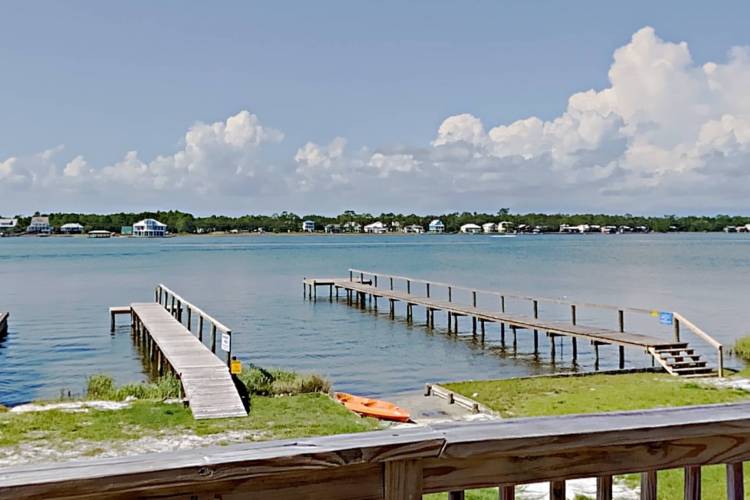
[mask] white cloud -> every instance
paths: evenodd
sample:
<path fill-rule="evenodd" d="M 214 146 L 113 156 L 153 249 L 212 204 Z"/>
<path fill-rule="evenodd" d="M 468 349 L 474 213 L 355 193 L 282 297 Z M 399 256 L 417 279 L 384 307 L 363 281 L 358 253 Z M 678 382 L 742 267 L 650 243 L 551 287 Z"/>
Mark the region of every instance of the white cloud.
<path fill-rule="evenodd" d="M 629 42 L 614 52 L 606 89 L 586 90 L 570 96 L 563 114 L 548 120 L 533 116 L 509 123 L 486 126 L 479 117 L 465 113 L 445 118 L 430 145 L 348 149 L 346 140 L 339 136 L 323 146 L 309 141 L 276 165 L 263 154 L 266 145 L 282 141 L 284 133 L 261 124 L 257 116 L 245 111 L 211 124 L 197 123 L 188 129 L 181 150 L 145 161 L 133 150 L 116 163 L 97 168 L 78 155 L 58 169 L 57 162 L 64 152 L 58 147 L 27 158 L 13 156 L 0 162 L 0 193 L 30 193 L 43 200 L 52 191 L 98 193 L 104 197 L 119 195 L 125 204 L 133 198 L 187 201 L 224 199 L 245 200 L 250 196 L 268 196 L 276 209 L 300 207 L 340 210 L 356 204 L 391 209 L 395 203 L 405 210 L 429 210 L 433 208 L 489 209 L 507 205 L 515 209 L 641 211 L 748 211 L 750 191 L 750 48 L 736 47 L 729 50 L 726 61 L 700 64 L 693 60 L 687 44 L 663 41 L 650 26 L 637 31 Z M 256 210 L 251 198 L 242 211 Z M 335 196 L 318 197 L 319 192 L 332 192 Z"/>

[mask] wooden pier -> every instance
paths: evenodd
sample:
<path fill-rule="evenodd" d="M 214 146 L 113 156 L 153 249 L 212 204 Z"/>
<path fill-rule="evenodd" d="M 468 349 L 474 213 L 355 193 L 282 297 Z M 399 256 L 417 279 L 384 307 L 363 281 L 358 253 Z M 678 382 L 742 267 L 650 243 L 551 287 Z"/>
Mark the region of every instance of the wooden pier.
<path fill-rule="evenodd" d="M 459 318 L 471 318 L 472 335 L 485 339 L 487 323 L 499 324 L 501 345 L 505 348 L 507 329 L 512 335 L 514 348 L 519 330 L 533 332 L 534 355 L 539 355 L 539 333 L 544 332 L 549 339 L 552 359 L 556 359 L 556 337 L 571 338 L 573 362 L 577 361 L 579 340 L 588 341 L 594 348 L 595 366 L 598 370 L 600 345 L 618 345 L 619 367 L 625 367 L 625 348 L 636 348 L 648 354 L 670 374 L 682 376 L 705 376 L 716 374 L 723 377 L 723 345 L 678 313 L 668 312 L 673 322 L 673 337 L 668 339 L 625 330 L 625 312 L 654 315 L 654 310 L 618 307 L 596 304 L 572 303 L 555 299 L 523 296 L 469 288 L 407 277 L 350 269 L 348 278 L 304 278 L 303 291 L 310 300 L 316 299 L 318 287 L 328 288 L 330 300 L 338 299 L 340 290 L 344 290 L 348 304 L 364 308 L 368 303 L 378 309 L 378 299 L 388 300 L 390 317 L 395 318 L 395 303 L 400 302 L 406 305 L 406 320 L 413 321 L 415 305 L 425 310 L 425 325 L 431 329 L 435 327 L 435 311 L 447 312 L 447 329 L 449 333 L 459 333 Z M 582 307 L 614 310 L 617 315 L 617 330 L 584 325 L 579 322 L 579 311 Z M 681 325 L 717 350 L 717 370 L 713 369 L 681 336 Z M 570 321 L 547 320 L 540 317 L 539 305 L 542 301 L 570 307 Z M 529 302 L 531 315 L 506 312 L 506 298 Z M 479 295 L 488 295 L 497 300 L 498 309 L 492 310 L 477 305 Z M 454 296 L 459 290 L 471 296 L 470 304 L 461 303 Z M 446 299 L 436 298 L 441 288 Z M 425 293 L 417 293 L 415 288 L 418 284 Z"/>
<path fill-rule="evenodd" d="M 129 306 L 132 320 L 132 330 L 135 338 L 149 358 L 155 363 L 160 374 L 170 370 L 180 380 L 185 397 L 195 418 L 200 419 L 248 416 L 228 368 L 231 361 L 231 330 L 163 285 L 158 285 L 155 294 L 155 302 L 145 303 L 134 303 Z M 217 333 L 221 334 L 221 349 L 226 352 L 226 361 L 216 356 L 217 344 Z M 122 308 L 111 308 L 110 312 L 113 326 L 115 315 L 122 313 Z M 209 349 L 204 342 L 204 325 L 206 340 L 210 339 Z"/>
<path fill-rule="evenodd" d="M 8 323 L 9 313 L 5 312 L 0 312 L 0 336 L 5 336 L 3 335 L 7 334 L 8 328 Z"/>

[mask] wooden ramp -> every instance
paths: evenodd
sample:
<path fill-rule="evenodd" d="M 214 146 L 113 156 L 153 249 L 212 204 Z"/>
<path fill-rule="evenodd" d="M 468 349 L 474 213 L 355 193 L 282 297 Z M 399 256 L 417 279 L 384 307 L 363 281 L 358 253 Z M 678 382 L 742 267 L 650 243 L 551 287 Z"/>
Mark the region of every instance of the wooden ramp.
<path fill-rule="evenodd" d="M 515 340 L 516 330 L 534 331 L 534 353 L 538 354 L 538 332 L 545 332 L 550 338 L 551 356 L 555 357 L 555 337 L 565 336 L 572 339 L 573 360 L 576 361 L 578 339 L 589 341 L 594 347 L 597 367 L 599 360 L 598 346 L 603 345 L 619 345 L 620 368 L 624 368 L 624 348 L 637 348 L 647 353 L 671 374 L 686 376 L 704 376 L 716 373 L 688 343 L 680 339 L 680 322 L 718 349 L 719 376 L 722 376 L 723 358 L 723 347 L 683 317 L 675 313 L 675 339 L 666 339 L 646 334 L 625 330 L 624 311 L 653 313 L 650 311 L 590 304 L 580 305 L 606 309 L 613 309 L 618 312 L 619 330 L 581 325 L 576 322 L 576 304 L 565 303 L 571 307 L 571 322 L 540 319 L 538 312 L 538 301 L 561 302 L 554 299 L 543 299 L 530 297 L 506 295 L 497 292 L 479 291 L 458 286 L 404 277 L 350 270 L 350 278 L 304 278 L 303 289 L 312 300 L 316 297 L 318 287 L 328 288 L 331 297 L 341 289 L 346 290 L 348 303 L 364 307 L 367 298 L 374 299 L 376 309 L 378 298 L 388 300 L 390 304 L 390 315 L 394 318 L 394 302 L 401 302 L 407 305 L 407 320 L 411 321 L 413 317 L 413 306 L 423 307 L 426 312 L 426 323 L 428 328 L 434 328 L 434 311 L 442 311 L 448 314 L 448 331 L 458 332 L 458 317 L 468 317 L 472 319 L 472 333 L 477 336 L 477 322 L 481 328 L 481 340 L 485 338 L 485 323 L 498 323 L 501 329 L 501 343 L 505 346 L 505 330 L 506 324 L 512 331 Z M 531 316 L 505 312 L 505 297 L 531 301 L 535 315 Z M 477 307 L 477 293 L 495 295 L 500 299 L 498 311 Z M 457 290 L 470 291 L 473 298 L 472 305 L 467 305 L 456 301 L 452 294 Z M 437 287 L 447 288 L 448 300 L 437 299 L 434 295 Z M 417 283 L 425 285 L 425 294 L 414 293 L 412 286 Z M 394 289 L 394 283 L 400 280 L 406 283 L 406 290 Z M 388 281 L 389 287 L 379 286 L 378 277 L 381 284 Z"/>
<path fill-rule="evenodd" d="M 166 309 L 158 303 L 132 303 L 131 308 L 136 332 L 152 342 L 156 348 L 157 360 L 161 367 L 166 361 L 180 380 L 191 410 L 196 419 L 239 417 L 248 416 L 226 365 L 213 353 Z"/>

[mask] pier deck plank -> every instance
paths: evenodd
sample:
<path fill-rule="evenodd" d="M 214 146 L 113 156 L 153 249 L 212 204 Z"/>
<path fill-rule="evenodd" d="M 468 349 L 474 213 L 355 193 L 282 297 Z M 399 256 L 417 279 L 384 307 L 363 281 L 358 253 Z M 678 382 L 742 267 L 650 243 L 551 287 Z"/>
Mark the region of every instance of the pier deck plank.
<path fill-rule="evenodd" d="M 675 345 L 675 343 L 656 337 L 633 332 L 622 332 L 600 328 L 534 318 L 521 315 L 504 313 L 426 297 L 426 296 L 411 294 L 401 291 L 384 289 L 346 279 L 333 280 L 333 286 L 390 300 L 394 300 L 435 310 L 441 310 L 458 315 L 475 317 L 479 319 L 491 322 L 502 323 L 524 329 L 543 331 L 550 333 L 582 338 L 600 343 L 621 345 L 626 347 L 659 348 Z"/>
<path fill-rule="evenodd" d="M 171 316 L 165 308 L 157 303 L 135 303 L 130 306 L 133 312 L 140 320 L 168 363 L 172 366 L 180 379 L 192 412 L 196 419 L 212 418 L 243 417 L 247 414 L 225 363 L 218 358 L 184 326 Z"/>

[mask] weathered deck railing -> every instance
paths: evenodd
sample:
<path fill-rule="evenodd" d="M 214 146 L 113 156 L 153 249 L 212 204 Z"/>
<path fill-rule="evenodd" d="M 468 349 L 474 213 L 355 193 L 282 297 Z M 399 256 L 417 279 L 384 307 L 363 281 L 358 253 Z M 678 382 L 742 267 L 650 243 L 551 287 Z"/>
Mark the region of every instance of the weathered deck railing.
<path fill-rule="evenodd" d="M 231 361 L 231 353 L 232 343 L 231 339 L 232 333 L 231 329 L 208 314 L 198 307 L 186 300 L 164 285 L 160 283 L 155 290 L 155 301 L 166 308 L 172 315 L 176 319 L 183 324 L 183 310 L 186 312 L 185 325 L 188 331 L 193 332 L 193 316 L 197 317 L 197 331 L 193 333 L 196 334 L 199 340 L 203 342 L 204 321 L 210 324 L 210 347 L 212 352 L 216 354 L 217 331 L 221 332 L 223 339 L 221 340 L 227 353 L 227 366 Z"/>
<path fill-rule="evenodd" d="M 493 291 L 467 287 L 427 280 L 355 269 L 349 269 L 349 281 L 357 279 L 361 282 L 370 281 L 374 287 L 387 287 L 392 291 L 399 281 L 405 285 L 405 289 L 408 294 L 415 293 L 412 285 L 417 284 L 424 285 L 423 294 L 427 297 L 434 297 L 438 289 L 444 289 L 447 293 L 448 302 L 456 302 L 455 291 L 470 292 L 472 305 L 476 308 L 479 295 L 495 297 L 499 301 L 498 305 L 500 312 L 506 312 L 506 299 L 515 299 L 528 302 L 530 306 L 530 312 L 535 318 L 539 317 L 539 304 L 544 303 L 569 306 L 570 310 L 570 324 L 576 324 L 581 310 L 586 308 L 616 311 L 617 328 L 621 331 L 625 331 L 625 312 L 652 316 L 656 313 L 667 312 L 672 315 L 674 341 L 678 343 L 681 339 L 681 325 L 686 328 L 697 337 L 717 351 L 717 369 L 719 377 L 724 377 L 724 352 L 722 344 L 687 319 L 679 313 L 675 312 L 633 307 L 621 307 L 603 304 L 598 304 L 582 302 L 574 302 L 553 298 L 522 295 L 498 291 Z"/>
<path fill-rule="evenodd" d="M 332 499 L 419 499 L 423 493 L 451 492 L 450 499 L 460 499 L 466 489 L 499 486 L 500 499 L 512 499 L 517 485 L 549 481 L 552 500 L 565 499 L 565 480 L 597 477 L 597 499 L 612 499 L 613 474 L 641 473 L 641 499 L 656 500 L 658 489 L 656 470 L 683 468 L 685 478 L 684 499 L 700 499 L 701 465 L 726 464 L 727 499 L 744 499 L 742 462 L 750 459 L 750 403 L 616 413 L 523 419 L 422 428 L 398 429 L 359 434 L 239 445 L 58 464 L 24 466 L 0 470 L 0 498 L 148 498 L 263 498 L 286 499 L 309 498 Z"/>

